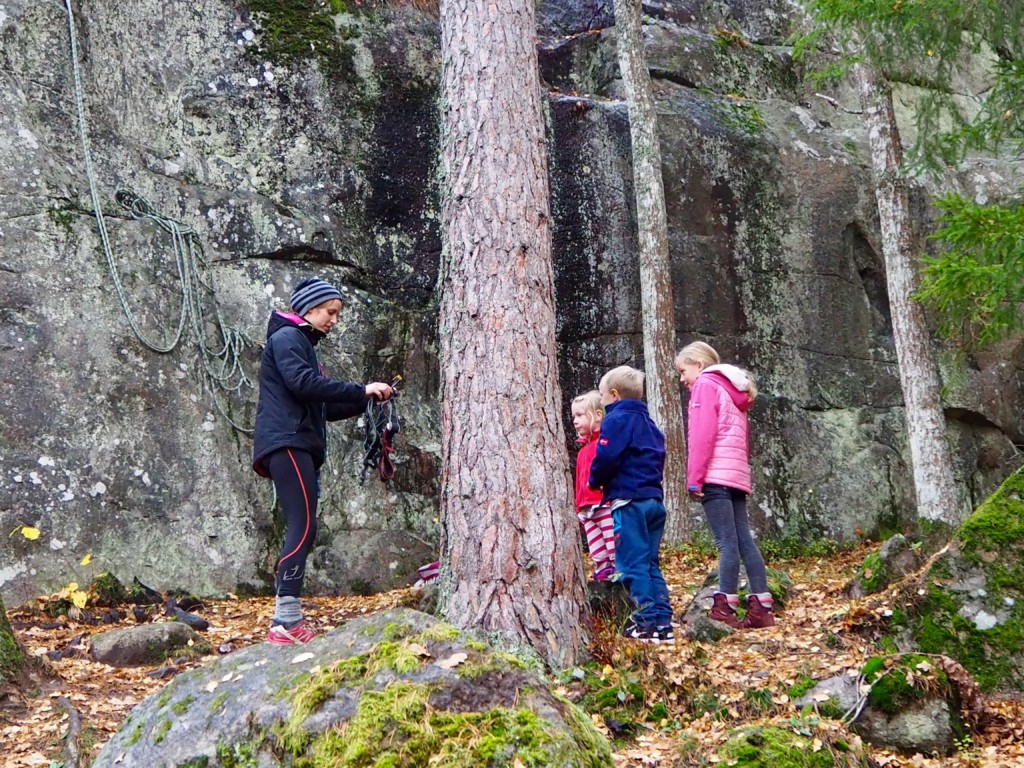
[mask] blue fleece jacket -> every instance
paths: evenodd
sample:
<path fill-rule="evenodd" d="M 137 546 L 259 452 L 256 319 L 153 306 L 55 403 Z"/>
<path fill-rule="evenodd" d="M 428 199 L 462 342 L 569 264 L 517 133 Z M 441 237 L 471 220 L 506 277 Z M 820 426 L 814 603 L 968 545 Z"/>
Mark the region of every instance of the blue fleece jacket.
<path fill-rule="evenodd" d="M 604 499 L 663 499 L 662 481 L 666 453 L 664 435 L 650 417 L 646 403 L 642 400 L 625 399 L 607 405 L 587 486 L 602 489 Z"/>

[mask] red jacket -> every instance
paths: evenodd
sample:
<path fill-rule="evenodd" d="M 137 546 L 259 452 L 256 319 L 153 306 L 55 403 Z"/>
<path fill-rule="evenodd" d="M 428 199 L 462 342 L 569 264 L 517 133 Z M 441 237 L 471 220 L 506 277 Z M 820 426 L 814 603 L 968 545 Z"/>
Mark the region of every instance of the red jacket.
<path fill-rule="evenodd" d="M 596 452 L 599 432 L 591 435 L 589 441 L 580 438 L 577 442 L 583 445 L 576 457 L 575 502 L 577 511 L 600 504 L 603 496 L 601 489 L 588 489 L 587 482 Z"/>

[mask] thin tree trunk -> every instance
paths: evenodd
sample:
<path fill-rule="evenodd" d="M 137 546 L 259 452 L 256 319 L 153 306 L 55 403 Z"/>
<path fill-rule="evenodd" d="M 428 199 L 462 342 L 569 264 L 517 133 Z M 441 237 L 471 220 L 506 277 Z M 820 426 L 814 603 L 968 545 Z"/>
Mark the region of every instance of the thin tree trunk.
<path fill-rule="evenodd" d="M 616 0 L 614 5 L 619 67 L 627 98 L 631 134 L 634 184 L 638 229 L 643 341 L 646 379 L 646 397 L 652 418 L 664 430 L 667 450 L 664 485 L 667 516 L 665 538 L 671 544 L 688 539 L 690 528 L 689 504 L 686 493 L 686 447 L 679 384 L 672 363 L 676 350 L 674 307 L 668 239 L 668 228 L 657 126 L 657 118 L 643 42 L 641 0 Z"/>
<path fill-rule="evenodd" d="M 494 0 L 487 4 L 462 0 L 442 0 L 443 120 L 441 171 L 443 252 L 440 317 L 442 471 L 441 488 L 442 538 L 441 606 L 446 619 L 458 626 L 495 632 L 512 642 L 529 642 L 549 663 L 561 667 L 575 663 L 583 649 L 584 577 L 577 522 L 573 513 L 559 387 L 545 141 L 532 0 Z"/>
<path fill-rule="evenodd" d="M 904 401 L 919 518 L 954 524 L 960 522 L 962 508 L 955 483 L 940 397 L 940 383 L 922 308 L 912 297 L 919 284 L 914 264 L 914 244 L 910 221 L 906 178 L 903 169 L 902 149 L 893 112 L 891 89 L 869 68 L 858 63 L 853 69 L 869 129 L 869 139 L 896 352 Z"/>

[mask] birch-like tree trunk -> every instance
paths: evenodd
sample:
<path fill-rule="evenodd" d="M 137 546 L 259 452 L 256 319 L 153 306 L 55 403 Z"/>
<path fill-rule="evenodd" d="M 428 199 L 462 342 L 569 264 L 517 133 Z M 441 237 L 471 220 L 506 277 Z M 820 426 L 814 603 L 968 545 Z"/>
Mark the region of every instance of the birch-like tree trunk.
<path fill-rule="evenodd" d="M 547 163 L 535 34 L 534 0 L 441 0 L 443 62 L 441 187 L 443 248 L 439 328 L 440 332 L 442 468 L 441 491 L 442 538 L 441 607 L 446 619 L 459 627 L 485 629 L 513 642 L 527 642 L 556 667 L 574 664 L 583 649 L 584 577 L 577 522 L 573 508 L 558 373 Z"/>
<path fill-rule="evenodd" d="M 672 544 L 688 539 L 690 525 L 689 504 L 686 492 L 686 443 L 678 378 L 673 366 L 676 349 L 673 295 L 668 240 L 668 228 L 657 126 L 657 118 L 643 42 L 641 0 L 616 0 L 614 7 L 619 67 L 627 99 L 632 145 L 633 174 L 638 230 L 642 325 L 646 381 L 646 397 L 652 418 L 664 430 L 667 450 L 664 481 L 665 503 L 667 513 L 665 540 Z"/>
<path fill-rule="evenodd" d="M 893 111 L 891 90 L 868 66 L 856 64 L 853 71 L 867 122 L 895 346 L 904 401 L 916 496 L 919 517 L 955 525 L 960 522 L 962 507 L 956 487 L 940 397 L 940 383 L 922 308 L 912 297 L 918 287 L 913 236 L 910 224 L 907 183 L 903 165 L 902 149 Z"/>

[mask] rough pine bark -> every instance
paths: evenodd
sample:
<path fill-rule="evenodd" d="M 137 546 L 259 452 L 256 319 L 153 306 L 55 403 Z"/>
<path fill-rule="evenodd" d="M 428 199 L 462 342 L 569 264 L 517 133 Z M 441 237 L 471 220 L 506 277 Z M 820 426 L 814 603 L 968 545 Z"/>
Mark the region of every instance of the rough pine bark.
<path fill-rule="evenodd" d="M 689 505 L 686 492 L 686 444 L 678 379 L 673 364 L 676 348 L 674 307 L 668 239 L 668 228 L 657 126 L 657 118 L 643 42 L 641 0 L 617 0 L 614 5 L 619 67 L 627 98 L 631 134 L 634 184 L 638 229 L 642 324 L 646 382 L 646 397 L 652 418 L 664 430 L 667 450 L 664 481 L 665 503 L 667 514 L 665 539 L 672 544 L 688 539 L 690 525 Z"/>
<path fill-rule="evenodd" d="M 956 487 L 940 397 L 940 382 L 922 307 L 912 297 L 918 287 L 913 236 L 910 221 L 906 176 L 903 172 L 902 149 L 893 112 L 891 91 L 869 67 L 857 64 L 853 67 L 861 102 L 867 120 L 870 148 L 895 345 L 905 409 L 918 512 L 919 517 L 955 525 L 961 521 L 963 509 Z"/>
<path fill-rule="evenodd" d="M 443 57 L 441 190 L 443 250 L 439 323 L 441 378 L 442 476 L 441 480 L 442 560 L 440 599 L 443 615 L 454 625 L 497 633 L 512 643 L 526 641 L 557 668 L 575 663 L 583 648 L 584 578 L 578 530 L 573 507 L 558 374 L 547 164 L 532 0 L 443 0 L 440 7 Z"/>

